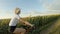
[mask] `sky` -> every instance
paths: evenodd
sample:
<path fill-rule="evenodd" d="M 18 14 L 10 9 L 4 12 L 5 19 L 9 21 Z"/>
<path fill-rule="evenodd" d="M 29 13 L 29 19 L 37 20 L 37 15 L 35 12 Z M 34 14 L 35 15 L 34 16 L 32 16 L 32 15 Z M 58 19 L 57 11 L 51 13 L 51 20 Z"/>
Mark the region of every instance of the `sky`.
<path fill-rule="evenodd" d="M 20 16 L 22 17 L 31 16 L 35 16 L 40 15 L 38 16 L 42 15 L 55 14 L 60 14 L 60 0 L 0 0 L 0 19 L 5 18 L 10 18 L 14 16 L 14 11 L 16 7 L 20 8 L 21 9 L 21 13 Z"/>

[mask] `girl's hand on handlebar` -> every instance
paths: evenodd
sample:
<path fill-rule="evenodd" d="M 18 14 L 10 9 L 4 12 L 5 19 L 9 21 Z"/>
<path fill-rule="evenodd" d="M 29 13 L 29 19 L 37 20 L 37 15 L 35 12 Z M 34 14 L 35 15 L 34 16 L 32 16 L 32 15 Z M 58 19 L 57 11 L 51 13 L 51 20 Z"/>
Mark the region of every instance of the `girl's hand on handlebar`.
<path fill-rule="evenodd" d="M 32 24 L 31 27 L 34 27 L 34 24 Z"/>

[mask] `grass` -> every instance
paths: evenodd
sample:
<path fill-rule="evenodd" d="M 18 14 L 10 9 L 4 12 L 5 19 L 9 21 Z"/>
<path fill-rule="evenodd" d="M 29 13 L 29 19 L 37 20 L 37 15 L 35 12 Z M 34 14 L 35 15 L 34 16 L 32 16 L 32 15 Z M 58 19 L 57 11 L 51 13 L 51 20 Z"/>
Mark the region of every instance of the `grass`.
<path fill-rule="evenodd" d="M 40 30 L 41 31 L 47 28 L 53 24 L 59 17 L 60 19 L 60 15 L 49 15 L 51 16 L 47 15 L 49 16 L 42 16 L 30 17 L 22 18 L 25 20 L 33 24 L 35 24 L 36 29 L 35 27 L 35 29 L 30 31 L 28 34 L 40 34 Z M 11 34 L 8 32 L 9 26 L 9 24 L 8 26 L 10 19 L 1 19 L 0 22 L 0 33 L 3 34 Z M 18 27 L 22 27 L 22 24 L 18 23 L 17 26 Z M 53 32 L 49 33 L 51 34 Z M 23 24 L 23 26 L 24 26 L 24 25 Z"/>

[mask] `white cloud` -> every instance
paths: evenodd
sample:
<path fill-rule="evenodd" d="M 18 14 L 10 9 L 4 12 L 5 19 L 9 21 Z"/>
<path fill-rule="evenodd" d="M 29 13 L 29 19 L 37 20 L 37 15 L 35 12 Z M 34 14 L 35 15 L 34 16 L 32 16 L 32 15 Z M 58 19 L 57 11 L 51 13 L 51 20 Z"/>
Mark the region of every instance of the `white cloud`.
<path fill-rule="evenodd" d="M 45 6 L 45 8 L 52 10 L 60 10 L 60 0 L 53 0 L 52 4 L 51 2 L 46 2 L 42 5 Z"/>
<path fill-rule="evenodd" d="M 42 0 L 42 6 L 46 9 L 48 10 L 44 13 L 51 13 L 49 14 L 54 13 L 60 13 L 60 0 Z"/>

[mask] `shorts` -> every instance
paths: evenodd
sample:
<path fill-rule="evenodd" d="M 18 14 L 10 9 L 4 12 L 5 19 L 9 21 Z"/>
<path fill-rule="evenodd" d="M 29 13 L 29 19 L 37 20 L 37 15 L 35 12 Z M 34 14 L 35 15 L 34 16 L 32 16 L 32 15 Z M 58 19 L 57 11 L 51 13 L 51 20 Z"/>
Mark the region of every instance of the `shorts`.
<path fill-rule="evenodd" d="M 10 32 L 12 32 L 13 33 L 16 28 L 16 26 L 10 26 Z"/>

